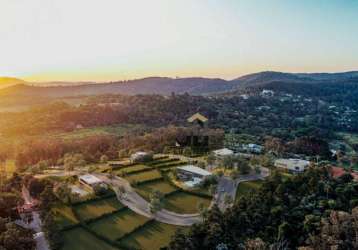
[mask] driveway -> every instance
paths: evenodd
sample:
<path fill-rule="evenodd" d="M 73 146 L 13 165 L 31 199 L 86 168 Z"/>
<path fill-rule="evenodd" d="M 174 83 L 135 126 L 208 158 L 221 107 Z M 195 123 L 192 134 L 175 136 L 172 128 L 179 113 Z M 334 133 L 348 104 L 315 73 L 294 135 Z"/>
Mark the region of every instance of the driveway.
<path fill-rule="evenodd" d="M 34 239 L 36 242 L 36 249 L 39 250 L 50 250 L 49 244 L 43 232 L 42 231 L 41 226 L 42 224 L 39 212 L 35 211 L 32 212 L 32 217 L 33 219 L 30 224 L 27 224 L 23 222 L 16 223 L 26 228 L 34 230 L 36 232 L 34 235 Z M 22 190 L 22 196 L 25 203 L 26 204 L 32 204 L 32 198 L 30 195 L 29 191 L 23 185 Z"/>
<path fill-rule="evenodd" d="M 255 174 L 245 175 L 241 176 L 235 180 L 229 177 L 224 176 L 220 178 L 217 187 L 217 191 L 214 197 L 212 204 L 216 203 L 221 211 L 225 211 L 228 207 L 228 206 L 225 202 L 225 196 L 227 195 L 232 199 L 230 200 L 234 201 L 236 197 L 237 188 L 239 184 L 239 183 L 248 181 L 261 180 L 269 176 L 269 169 L 262 167 L 260 168 L 261 172 L 260 174 Z"/>

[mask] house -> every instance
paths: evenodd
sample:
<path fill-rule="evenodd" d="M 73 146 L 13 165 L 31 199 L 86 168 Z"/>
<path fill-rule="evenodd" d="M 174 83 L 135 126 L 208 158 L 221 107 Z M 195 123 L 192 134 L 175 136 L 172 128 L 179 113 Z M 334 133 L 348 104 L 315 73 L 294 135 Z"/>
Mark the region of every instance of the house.
<path fill-rule="evenodd" d="M 218 158 L 222 158 L 224 157 L 233 155 L 234 153 L 233 151 L 227 148 L 221 148 L 223 149 L 214 150 L 212 153 Z"/>
<path fill-rule="evenodd" d="M 93 175 L 89 174 L 87 174 L 79 176 L 79 182 L 84 185 L 88 187 L 93 190 L 94 188 L 98 187 L 107 188 L 107 185 L 100 179 Z"/>
<path fill-rule="evenodd" d="M 201 168 L 197 167 L 193 165 L 187 165 L 185 166 L 178 167 L 176 168 L 177 172 L 177 177 L 181 180 L 187 182 L 184 184 L 189 184 L 188 186 L 192 185 L 196 185 L 198 184 L 207 177 L 212 175 L 213 174 Z"/>
<path fill-rule="evenodd" d="M 199 125 L 200 127 L 204 127 L 207 122 L 208 122 L 208 118 L 207 118 L 201 114 L 199 113 L 197 113 L 193 115 L 186 120 L 190 123 Z"/>
<path fill-rule="evenodd" d="M 130 159 L 132 163 L 136 163 L 149 161 L 153 159 L 153 155 L 152 154 L 147 152 L 140 151 L 135 153 L 130 156 Z"/>
<path fill-rule="evenodd" d="M 270 97 L 274 96 L 274 93 L 276 93 L 272 90 L 263 89 L 261 93 L 261 96 L 266 97 Z"/>
<path fill-rule="evenodd" d="M 358 173 L 354 172 L 347 172 L 344 168 L 336 167 L 331 167 L 330 170 L 330 172 L 333 178 L 338 178 L 342 176 L 347 173 L 350 173 L 354 181 L 358 181 Z"/>
<path fill-rule="evenodd" d="M 254 153 L 258 154 L 262 153 L 263 149 L 263 146 L 256 144 L 251 143 L 249 144 L 243 144 L 242 147 L 243 150 L 250 153 Z"/>
<path fill-rule="evenodd" d="M 304 172 L 304 171 L 310 164 L 310 162 L 306 160 L 296 159 L 279 159 L 275 161 L 274 165 L 278 168 L 282 168 L 290 172 L 295 173 L 299 173 Z"/>

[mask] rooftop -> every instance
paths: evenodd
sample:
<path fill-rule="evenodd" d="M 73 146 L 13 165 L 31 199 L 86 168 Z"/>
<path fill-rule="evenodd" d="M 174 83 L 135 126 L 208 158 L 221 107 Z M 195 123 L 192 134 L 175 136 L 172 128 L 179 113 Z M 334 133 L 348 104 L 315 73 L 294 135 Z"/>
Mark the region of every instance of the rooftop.
<path fill-rule="evenodd" d="M 183 171 L 185 171 L 197 174 L 203 176 L 208 176 L 213 174 L 201 168 L 197 167 L 193 165 L 185 165 L 187 166 L 177 167 L 177 169 L 185 170 Z"/>
<path fill-rule="evenodd" d="M 86 183 L 91 185 L 94 184 L 102 183 L 102 180 L 98 178 L 97 177 L 90 174 L 86 174 L 78 177 L 80 178 L 80 179 L 86 182 Z"/>
<path fill-rule="evenodd" d="M 186 120 L 191 123 L 197 120 L 198 120 L 204 123 L 208 121 L 208 118 L 207 118 L 199 113 L 197 113 L 191 116 L 191 117 Z"/>
<path fill-rule="evenodd" d="M 233 151 L 229 149 L 225 148 L 224 148 L 222 149 L 221 149 L 213 151 L 213 153 L 217 155 L 224 156 L 232 155 L 233 153 Z"/>

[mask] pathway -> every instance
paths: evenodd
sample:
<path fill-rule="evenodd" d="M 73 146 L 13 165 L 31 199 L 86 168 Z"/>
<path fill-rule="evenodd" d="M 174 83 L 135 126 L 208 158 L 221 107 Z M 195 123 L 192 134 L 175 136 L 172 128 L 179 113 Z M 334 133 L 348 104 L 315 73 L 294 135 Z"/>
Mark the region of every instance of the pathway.
<path fill-rule="evenodd" d="M 50 250 L 49 244 L 44 234 L 41 229 L 41 224 L 42 226 L 40 215 L 38 211 L 33 211 L 32 214 L 32 218 L 33 218 L 30 224 L 23 223 L 19 223 L 19 221 L 17 224 L 27 225 L 26 229 L 27 228 L 34 230 L 36 232 L 34 235 L 34 239 L 36 242 L 36 249 L 39 250 Z M 26 204 L 32 204 L 33 201 L 28 190 L 23 185 L 22 190 L 22 196 L 25 203 Z"/>
<path fill-rule="evenodd" d="M 149 202 L 148 202 L 138 194 L 135 191 L 128 182 L 128 181 L 122 178 L 118 177 L 114 177 L 111 179 L 105 174 L 96 174 L 97 177 L 101 179 L 108 184 L 114 187 L 118 200 L 132 210 L 137 213 L 142 215 L 146 217 L 153 218 L 158 221 L 169 224 L 183 226 L 189 226 L 196 223 L 201 222 L 201 218 L 199 214 L 180 214 L 176 213 L 163 209 L 154 214 L 150 212 L 149 206 Z M 120 194 L 118 190 L 119 187 L 123 187 L 125 191 L 125 195 Z"/>

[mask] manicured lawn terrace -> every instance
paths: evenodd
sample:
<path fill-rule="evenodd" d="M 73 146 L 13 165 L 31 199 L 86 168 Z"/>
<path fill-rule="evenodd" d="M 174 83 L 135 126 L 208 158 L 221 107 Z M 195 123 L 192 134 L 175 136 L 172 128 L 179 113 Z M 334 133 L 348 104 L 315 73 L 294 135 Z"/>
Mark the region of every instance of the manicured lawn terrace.
<path fill-rule="evenodd" d="M 79 222 L 75 216 L 71 208 L 65 205 L 60 205 L 53 208 L 52 207 L 52 211 L 55 215 L 55 221 L 60 227 L 61 228 L 71 225 L 76 224 Z"/>
<path fill-rule="evenodd" d="M 263 182 L 264 181 L 258 180 L 256 181 L 243 182 L 239 184 L 237 190 L 236 195 L 236 199 L 238 199 L 241 197 L 253 192 L 257 191 L 261 186 Z"/>
<path fill-rule="evenodd" d="M 119 249 L 115 248 L 103 241 L 98 239 L 90 233 L 80 227 L 76 228 L 63 232 L 64 244 L 64 248 L 63 246 L 62 250 L 117 250 Z"/>
<path fill-rule="evenodd" d="M 165 209 L 172 211 L 177 213 L 186 214 L 198 213 L 198 204 L 203 202 L 204 206 L 209 207 L 210 203 L 211 203 L 211 199 L 201 197 L 191 194 L 182 192 L 178 192 L 165 198 L 163 204 Z"/>
<path fill-rule="evenodd" d="M 114 171 L 115 174 L 120 175 L 124 173 L 129 174 L 132 172 L 133 172 L 146 169 L 150 169 L 150 168 L 144 165 L 140 164 L 135 164 L 137 165 L 134 165 L 122 168 L 119 169 Z"/>
<path fill-rule="evenodd" d="M 145 223 L 150 220 L 150 219 L 140 215 L 128 209 L 120 212 L 92 223 L 89 225 L 91 229 L 113 241 L 118 239 L 128 232 L 130 232 L 139 226 Z"/>
<path fill-rule="evenodd" d="M 100 216 L 117 210 L 123 207 L 123 205 L 118 201 L 116 197 L 110 197 L 112 198 L 107 198 L 105 199 L 92 202 L 91 201 L 77 205 L 73 206 L 81 220 L 85 220 L 95 218 Z"/>
<path fill-rule="evenodd" d="M 160 249 L 160 248 L 168 245 L 170 241 L 172 236 L 174 235 L 176 230 L 180 228 L 185 230 L 186 228 L 162 223 L 156 222 L 151 222 L 146 225 L 142 228 L 136 231 L 128 236 L 123 238 L 120 242 L 125 246 L 130 248 L 141 249 Z"/>
<path fill-rule="evenodd" d="M 167 182 L 163 180 L 159 180 L 157 181 L 148 183 L 141 185 L 139 185 L 136 189 L 137 193 L 141 195 L 142 197 L 148 201 L 150 200 L 150 194 L 151 194 L 155 191 L 159 191 L 164 194 L 167 194 L 177 190 L 176 188 L 171 185 Z"/>
<path fill-rule="evenodd" d="M 159 171 L 157 170 L 153 170 L 149 171 L 138 173 L 131 175 L 125 177 L 129 182 L 134 181 L 140 182 L 155 179 L 162 177 Z"/>

